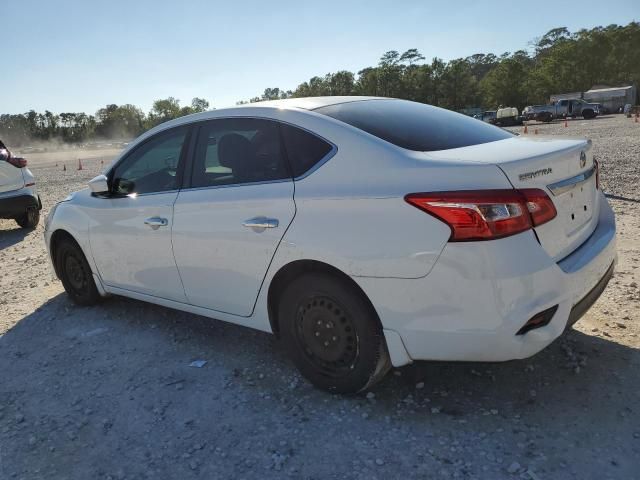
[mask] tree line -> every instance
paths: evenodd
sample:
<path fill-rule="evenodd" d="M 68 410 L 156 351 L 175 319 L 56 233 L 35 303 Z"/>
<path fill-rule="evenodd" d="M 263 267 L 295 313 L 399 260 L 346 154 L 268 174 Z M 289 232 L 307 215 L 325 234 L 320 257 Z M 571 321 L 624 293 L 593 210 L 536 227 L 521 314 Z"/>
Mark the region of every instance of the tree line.
<path fill-rule="evenodd" d="M 260 95 L 238 104 L 294 97 L 334 95 L 358 95 L 396 97 L 435 105 L 457 111 L 462 111 L 475 107 L 494 108 L 500 105 L 522 108 L 527 105 L 546 103 L 552 93 L 583 92 L 598 84 L 616 86 L 640 83 L 640 23 L 632 22 L 625 26 L 613 25 L 571 32 L 565 27 L 555 28 L 529 43 L 530 48 L 500 55 L 480 53 L 446 62 L 437 57 L 426 63 L 425 58 L 416 48 L 401 53 L 394 50 L 384 53 L 376 66 L 367 67 L 357 72 L 341 71 L 311 78 L 292 91 L 269 87 Z"/>
<path fill-rule="evenodd" d="M 358 95 L 396 97 L 435 105 L 457 111 L 468 111 L 472 108 L 494 108 L 500 105 L 522 108 L 527 105 L 546 103 L 550 94 L 585 91 L 598 84 L 616 86 L 640 83 L 640 23 L 632 22 L 624 26 L 612 25 L 570 32 L 566 27 L 555 28 L 530 42 L 528 49 L 496 55 L 480 53 L 446 62 L 437 57 L 428 62 L 418 49 L 412 48 L 402 53 L 392 50 L 383 54 L 377 65 L 364 68 L 356 73 L 344 70 L 315 77 L 301 84 L 294 90 L 286 90 L 275 87 L 265 89 L 262 95 L 236 103 L 240 104 L 284 98 L 333 95 Z M 177 99 L 171 97 L 155 101 L 148 115 L 134 105 L 108 105 L 92 115 L 76 113 L 29 112 L 17 115 L 0 115 L 0 136 L 7 144 L 20 145 L 36 140 L 58 140 L 71 143 L 104 138 L 132 138 L 160 123 L 184 115 L 207 110 L 210 104 L 202 98 L 194 98 L 190 105 L 182 107 Z"/>
<path fill-rule="evenodd" d="M 80 143 L 102 139 L 130 139 L 159 124 L 178 117 L 207 110 L 210 106 L 208 101 L 202 98 L 193 98 L 190 105 L 181 107 L 179 100 L 173 97 L 155 101 L 149 113 L 145 114 L 140 108 L 130 104 L 120 105 L 110 104 L 98 110 L 94 116 L 83 113 L 65 113 L 55 114 L 47 110 L 43 114 L 31 110 L 23 114 L 0 114 L 0 137 L 7 145 L 20 146 L 35 142 L 57 141 L 67 143 Z"/>

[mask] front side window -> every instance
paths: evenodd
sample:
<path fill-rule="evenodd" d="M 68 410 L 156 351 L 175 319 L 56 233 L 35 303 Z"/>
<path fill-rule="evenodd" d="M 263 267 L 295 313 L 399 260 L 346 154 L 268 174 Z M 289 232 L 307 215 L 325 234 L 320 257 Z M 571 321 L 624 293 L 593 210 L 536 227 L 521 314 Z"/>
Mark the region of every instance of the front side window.
<path fill-rule="evenodd" d="M 138 147 L 115 168 L 112 178 L 112 192 L 117 195 L 140 194 L 161 192 L 174 190 L 178 188 L 177 172 L 183 146 L 187 132 L 187 127 L 181 127 L 159 134 Z"/>
<path fill-rule="evenodd" d="M 315 112 L 329 116 L 353 126 L 400 147 L 416 151 L 432 151 L 452 149 L 491 142 L 513 137 L 510 132 L 466 116 L 444 109 L 420 103 L 401 100 L 382 99 L 349 102 L 331 105 L 315 109 Z"/>
<path fill-rule="evenodd" d="M 281 143 L 278 124 L 271 120 L 244 118 L 210 120 L 204 123 L 199 130 L 191 181 L 191 187 L 204 187 L 261 182 L 291 178 Z"/>

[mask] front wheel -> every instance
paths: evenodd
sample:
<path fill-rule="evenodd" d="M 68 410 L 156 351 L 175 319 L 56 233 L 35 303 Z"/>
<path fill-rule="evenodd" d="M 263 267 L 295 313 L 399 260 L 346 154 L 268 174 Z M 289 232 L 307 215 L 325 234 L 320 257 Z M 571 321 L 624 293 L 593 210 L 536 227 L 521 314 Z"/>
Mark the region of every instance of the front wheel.
<path fill-rule="evenodd" d="M 73 302 L 80 305 L 91 305 L 97 303 L 101 298 L 95 284 L 92 272 L 88 263 L 81 249 L 77 243 L 69 239 L 63 239 L 56 249 L 56 269 L 66 291 Z"/>
<path fill-rule="evenodd" d="M 317 387 L 335 393 L 355 393 L 370 387 L 381 379 L 391 366 L 383 333 L 376 314 L 361 292 L 345 279 L 322 273 L 308 273 L 299 277 L 286 287 L 280 299 L 278 312 L 281 335 L 290 356 L 301 373 Z"/>

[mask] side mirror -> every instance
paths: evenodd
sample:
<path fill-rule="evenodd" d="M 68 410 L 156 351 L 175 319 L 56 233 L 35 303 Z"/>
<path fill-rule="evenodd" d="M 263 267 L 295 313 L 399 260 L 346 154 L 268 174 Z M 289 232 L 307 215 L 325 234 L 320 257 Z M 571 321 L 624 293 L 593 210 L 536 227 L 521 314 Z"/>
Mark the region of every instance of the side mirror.
<path fill-rule="evenodd" d="M 104 193 L 108 193 L 109 191 L 108 178 L 102 174 L 95 177 L 88 182 L 89 187 L 92 193 L 99 194 Z"/>

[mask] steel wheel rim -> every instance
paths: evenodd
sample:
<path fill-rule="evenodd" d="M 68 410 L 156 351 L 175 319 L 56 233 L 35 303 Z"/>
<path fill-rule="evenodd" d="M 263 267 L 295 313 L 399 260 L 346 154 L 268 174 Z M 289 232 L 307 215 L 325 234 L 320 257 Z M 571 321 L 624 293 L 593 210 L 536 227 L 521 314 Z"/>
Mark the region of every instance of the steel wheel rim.
<path fill-rule="evenodd" d="M 309 298 L 298 307 L 296 317 L 296 338 L 306 359 L 318 370 L 329 376 L 338 377 L 349 373 L 354 367 L 359 355 L 359 339 L 353 322 L 350 315 L 336 302 L 328 297 L 320 296 L 314 296 Z"/>
<path fill-rule="evenodd" d="M 83 293 L 87 284 L 86 273 L 82 261 L 74 254 L 69 253 L 65 257 L 64 264 L 65 274 L 70 285 L 77 293 Z"/>

